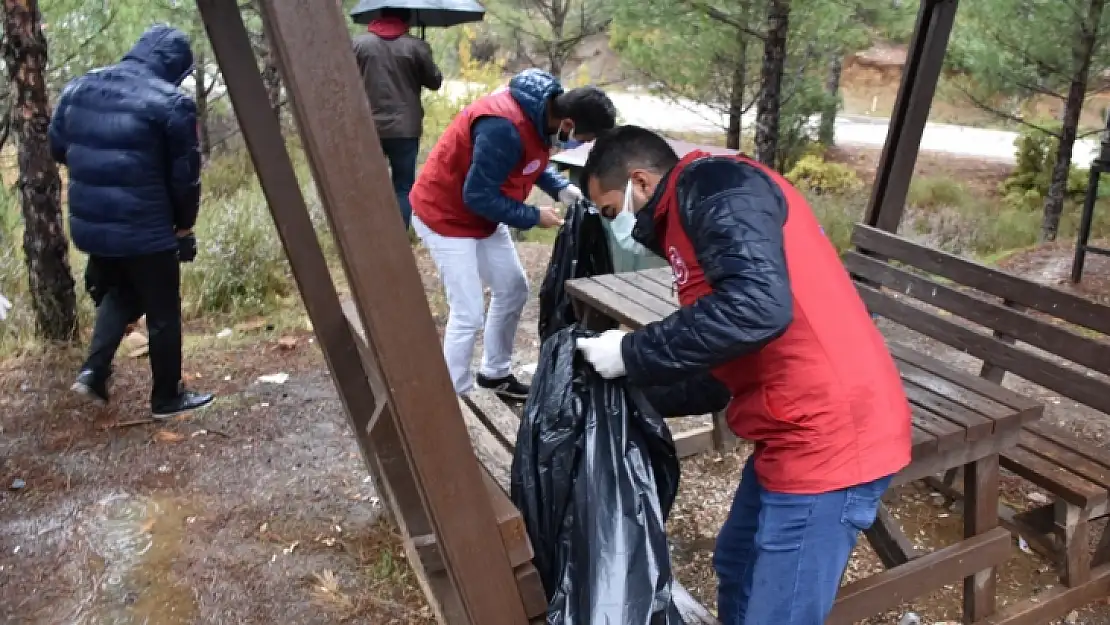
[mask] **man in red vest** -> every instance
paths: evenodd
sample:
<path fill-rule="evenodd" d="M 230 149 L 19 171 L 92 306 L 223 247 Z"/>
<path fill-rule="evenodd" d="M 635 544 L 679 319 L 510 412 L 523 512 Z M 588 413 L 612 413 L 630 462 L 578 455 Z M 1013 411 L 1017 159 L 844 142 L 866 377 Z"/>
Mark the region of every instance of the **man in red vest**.
<path fill-rule="evenodd" d="M 681 308 L 666 318 L 629 334 L 617 329 L 579 342 L 579 349 L 601 375 L 644 387 L 664 414 L 694 414 L 727 408 L 728 423 L 736 434 L 755 443 L 755 451 L 746 464 L 731 511 L 718 536 L 714 562 L 719 579 L 718 613 L 725 625 L 822 625 L 828 616 L 859 531 L 870 528 L 892 476 L 910 463 L 911 417 L 898 372 L 881 336 L 803 196 L 777 173 L 747 158 L 693 153 L 680 160 L 664 138 L 642 128 L 624 125 L 596 140 L 583 173 L 589 195 L 609 219 L 627 210 L 635 214 L 634 238 L 670 262 Z"/>
<path fill-rule="evenodd" d="M 561 149 L 574 139 L 587 140 L 615 125 L 616 110 L 610 99 L 594 86 L 565 91 L 552 75 L 532 68 L 515 76 L 506 88 L 484 97 L 464 109 L 447 128 L 431 152 L 409 196 L 414 212 L 413 226 L 434 259 L 446 291 L 450 311 L 444 341 L 444 353 L 456 393 L 465 394 L 477 384 L 508 398 L 524 399 L 530 389 L 511 374 L 511 357 L 517 326 L 530 290 L 508 228 L 556 227 L 563 221 L 553 208 L 539 208 L 525 203 L 534 186 L 567 205 L 583 194 L 548 165 L 552 148 Z M 491 290 L 490 310 L 484 324 L 484 354 L 476 380 L 470 368 L 474 347 L 485 317 L 484 286 Z"/>

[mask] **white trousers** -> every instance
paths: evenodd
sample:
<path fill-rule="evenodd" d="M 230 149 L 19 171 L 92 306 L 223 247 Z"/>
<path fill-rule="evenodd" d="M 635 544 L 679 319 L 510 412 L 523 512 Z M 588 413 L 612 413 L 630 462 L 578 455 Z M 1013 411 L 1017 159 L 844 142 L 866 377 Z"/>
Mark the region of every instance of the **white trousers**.
<path fill-rule="evenodd" d="M 445 237 L 433 232 L 414 215 L 413 227 L 434 260 L 446 291 L 449 312 L 444 341 L 444 356 L 456 393 L 468 393 L 474 387 L 474 377 L 471 366 L 475 344 L 484 322 L 484 351 L 480 369 L 482 375 L 495 379 L 511 374 L 511 359 L 517 328 L 529 294 L 529 285 L 507 226 L 502 223 L 492 235 L 484 239 Z M 485 312 L 484 286 L 492 292 L 487 316 Z"/>

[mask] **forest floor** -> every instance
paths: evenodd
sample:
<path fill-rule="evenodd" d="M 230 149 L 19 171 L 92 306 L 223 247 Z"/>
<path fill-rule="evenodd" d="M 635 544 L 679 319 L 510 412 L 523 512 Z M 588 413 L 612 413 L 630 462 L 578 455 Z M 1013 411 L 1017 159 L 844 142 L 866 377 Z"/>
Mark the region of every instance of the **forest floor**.
<path fill-rule="evenodd" d="M 110 408 L 91 407 L 66 391 L 81 355 L 61 350 L 0 364 L 0 622 L 165 625 L 255 623 L 319 624 L 343 621 L 391 625 L 434 622 L 404 558 L 397 531 L 385 518 L 377 492 L 366 473 L 321 354 L 308 331 L 275 332 L 263 318 L 232 326 L 230 337 L 218 327 L 190 326 L 186 364 L 188 384 L 220 394 L 216 404 L 203 412 L 159 424 L 135 423 L 144 417 L 149 379 L 146 360 L 120 353 Z M 682 486 L 669 525 L 678 578 L 704 603 L 714 605 L 716 588 L 710 560 L 715 535 L 727 512 L 747 449 L 725 454 L 709 453 L 684 461 Z M 962 527 L 958 508 L 922 485 L 909 485 L 887 494 L 889 507 L 918 547 L 931 549 L 954 541 Z M 1049 565 L 1038 557 L 1018 550 L 1000 573 L 999 603 L 1013 602 L 1058 582 Z M 1049 419 L 1097 441 L 1110 441 L 1106 418 L 1036 387 L 1019 383 L 1014 388 L 1047 401 Z M 1070 260 L 1070 247 L 1061 243 L 1009 255 L 1004 266 L 1041 282 L 1060 285 Z M 867 622 L 888 625 L 912 610 L 927 624 L 959 620 L 957 582 Z M 531 299 L 521 324 L 516 355 L 518 366 L 534 362 L 538 354 L 536 298 Z M 440 331 L 446 312 L 434 268 L 423 248 L 414 250 Z M 534 289 L 538 288 L 551 249 L 542 243 L 521 243 L 518 249 Z M 1091 260 L 1081 294 L 1103 298 L 1110 292 L 1110 259 Z M 927 339 L 885 325 L 886 336 L 965 365 L 972 363 Z M 1005 500 L 1020 507 L 1043 501 L 1044 495 L 1008 475 L 1003 480 Z M 851 581 L 879 570 L 879 562 L 864 543 L 857 550 L 847 575 Z M 1067 623 L 1110 625 L 1110 607 L 1100 604 L 1070 614 Z M 937 175 L 953 174 L 967 165 L 926 159 Z M 999 175 L 992 165 L 982 165 L 981 179 Z"/>

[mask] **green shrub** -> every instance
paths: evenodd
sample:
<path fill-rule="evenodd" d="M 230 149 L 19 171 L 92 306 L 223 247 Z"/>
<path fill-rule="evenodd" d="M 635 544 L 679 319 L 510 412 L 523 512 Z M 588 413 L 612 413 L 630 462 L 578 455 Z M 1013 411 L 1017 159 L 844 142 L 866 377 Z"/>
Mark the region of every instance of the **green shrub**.
<path fill-rule="evenodd" d="M 925 209 L 941 207 L 965 207 L 974 202 L 974 199 L 963 184 L 946 177 L 916 177 L 912 179 L 907 197 L 907 205 Z"/>
<path fill-rule="evenodd" d="M 846 194 L 860 190 L 863 186 L 863 182 L 852 169 L 842 164 L 823 160 L 820 156 L 812 155 L 806 155 L 800 159 L 785 177 L 796 186 L 815 195 L 840 194 Z"/>
<path fill-rule="evenodd" d="M 191 319 L 213 315 L 247 315 L 260 314 L 294 291 L 286 258 L 264 198 L 256 182 L 249 180 L 246 186 L 229 197 L 207 199 L 197 226 L 198 254 L 195 262 L 182 267 L 183 317 Z"/>
<path fill-rule="evenodd" d="M 1015 142 L 1015 167 L 1012 173 L 1001 185 L 1000 192 L 1008 205 L 1025 208 L 1039 207 L 1048 192 L 1059 143 L 1058 137 L 1024 126 Z M 1082 197 L 1086 192 L 1089 180 L 1089 170 L 1077 168 L 1073 163 L 1070 168 L 1066 188 L 1067 195 L 1074 199 Z M 1062 126 L 1060 122 L 1051 121 L 1040 125 L 1053 132 L 1058 132 Z M 1110 185 L 1103 185 L 1100 189 L 1100 197 L 1110 193 Z"/>
<path fill-rule="evenodd" d="M 851 246 L 851 235 L 855 225 L 863 218 L 863 212 L 866 202 L 862 197 L 827 194 L 818 194 L 810 192 L 806 194 L 812 209 L 824 232 L 839 252 L 843 252 Z"/>

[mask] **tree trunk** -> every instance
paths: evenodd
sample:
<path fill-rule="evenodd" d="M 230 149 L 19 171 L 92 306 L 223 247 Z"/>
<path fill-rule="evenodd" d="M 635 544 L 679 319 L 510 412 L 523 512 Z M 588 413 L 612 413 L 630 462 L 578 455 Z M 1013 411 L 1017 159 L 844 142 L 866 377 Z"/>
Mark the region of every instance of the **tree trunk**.
<path fill-rule="evenodd" d="M 211 86 L 207 73 L 207 60 L 203 52 L 197 50 L 193 73 L 195 89 L 195 99 L 199 148 L 203 159 L 207 161 L 211 154 L 211 142 L 209 124 L 209 106 L 208 97 Z"/>
<path fill-rule="evenodd" d="M 818 142 L 827 147 L 832 147 L 835 143 L 835 124 L 840 105 L 840 86 L 843 64 L 843 53 L 838 50 L 833 52 L 828 68 L 828 73 L 826 81 L 826 94 L 828 101 L 822 111 L 818 133 Z"/>
<path fill-rule="evenodd" d="M 1061 134 L 1049 188 L 1044 202 L 1041 235 L 1042 242 L 1055 241 L 1057 236 L 1065 199 L 1074 145 L 1087 88 L 1092 58 L 1098 39 L 1098 32 L 1105 0 L 1089 0 L 1087 14 L 1077 33 L 1072 49 L 1074 74 L 1068 92 L 1065 104 Z"/>
<path fill-rule="evenodd" d="M 31 298 L 39 335 L 46 340 L 73 341 L 77 334 L 76 298 L 74 281 L 68 260 L 69 244 L 64 226 L 61 202 L 61 181 L 57 165 L 51 157 L 48 140 L 48 130 L 51 114 L 45 77 L 48 55 L 47 42 L 41 28 L 41 16 L 37 0 L 3 0 L 4 16 L 4 54 L 12 89 L 11 125 L 18 142 L 18 186 L 24 223 L 24 246 Z"/>
<path fill-rule="evenodd" d="M 275 56 L 272 51 L 268 30 L 263 26 L 256 51 L 261 61 L 261 76 L 266 89 L 270 107 L 281 122 L 282 100 L 282 81 Z M 253 4 L 258 14 L 263 15 L 259 4 L 259 0 L 254 0 Z"/>
<path fill-rule="evenodd" d="M 742 124 L 742 116 L 744 109 L 744 101 L 746 85 L 747 40 L 744 35 L 737 36 L 738 50 L 732 76 L 729 107 L 729 123 L 726 140 L 726 146 L 730 149 L 739 150 L 741 146 Z"/>
<path fill-rule="evenodd" d="M 761 73 L 761 89 L 757 104 L 756 135 L 755 140 L 757 161 L 769 166 L 774 166 L 778 148 L 780 113 L 780 98 L 787 48 L 787 41 L 789 25 L 790 0 L 770 0 L 767 18 L 767 25 Z"/>

